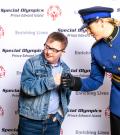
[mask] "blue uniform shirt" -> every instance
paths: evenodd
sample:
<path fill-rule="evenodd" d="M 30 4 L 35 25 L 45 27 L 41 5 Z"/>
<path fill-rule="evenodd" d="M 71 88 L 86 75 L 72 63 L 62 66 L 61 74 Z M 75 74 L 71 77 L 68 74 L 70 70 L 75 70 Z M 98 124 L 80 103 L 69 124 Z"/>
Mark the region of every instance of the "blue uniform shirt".
<path fill-rule="evenodd" d="M 82 79 L 82 84 L 81 91 L 89 91 L 98 89 L 103 83 L 105 72 L 113 73 L 112 74 L 112 80 L 111 78 L 112 84 L 111 88 L 110 103 L 110 111 L 116 115 L 120 117 L 120 27 L 115 27 L 113 34 L 107 39 L 108 40 L 103 39 L 95 43 L 91 50 L 91 56 L 92 60 L 91 65 L 91 70 L 90 75 L 88 78 L 84 79 Z"/>

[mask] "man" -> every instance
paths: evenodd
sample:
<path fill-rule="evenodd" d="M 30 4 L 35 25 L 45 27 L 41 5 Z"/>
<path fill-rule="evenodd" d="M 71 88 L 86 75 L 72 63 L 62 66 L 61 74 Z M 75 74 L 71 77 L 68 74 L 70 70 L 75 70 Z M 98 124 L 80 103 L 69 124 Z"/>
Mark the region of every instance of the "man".
<path fill-rule="evenodd" d="M 61 84 L 61 75 L 65 75 L 65 73 L 70 73 L 70 69 L 68 67 L 61 59 L 61 57 L 67 47 L 68 41 L 67 37 L 62 33 L 56 32 L 52 32 L 48 37 L 44 45 L 44 49 L 42 53 L 27 60 L 24 66 L 21 77 L 21 84 L 20 82 L 21 87 L 19 101 L 19 121 L 18 134 L 21 135 L 59 135 L 62 122 L 68 110 L 67 106 L 68 106 L 70 100 L 70 96 L 71 92 L 69 88 L 64 88 Z"/>
<path fill-rule="evenodd" d="M 111 12 L 113 12 L 113 8 L 97 6 L 84 9 L 79 10 L 78 14 L 80 14 L 84 24 L 81 28 L 81 30 L 84 29 L 92 36 L 95 38 L 96 42 L 93 46 L 91 50 L 91 56 L 92 60 L 91 65 L 91 70 L 90 75 L 88 78 L 82 79 L 78 77 L 75 77 L 70 74 L 69 73 L 69 78 L 64 77 L 62 80 L 63 85 L 67 87 L 73 88 L 75 90 L 85 91 L 87 92 L 89 91 L 98 89 L 103 83 L 105 72 L 108 72 L 112 74 L 111 84 L 112 84 L 111 88 L 110 103 L 110 115 L 111 131 L 111 135 L 120 135 L 120 27 L 118 26 L 120 22 L 112 18 L 111 17 Z"/>

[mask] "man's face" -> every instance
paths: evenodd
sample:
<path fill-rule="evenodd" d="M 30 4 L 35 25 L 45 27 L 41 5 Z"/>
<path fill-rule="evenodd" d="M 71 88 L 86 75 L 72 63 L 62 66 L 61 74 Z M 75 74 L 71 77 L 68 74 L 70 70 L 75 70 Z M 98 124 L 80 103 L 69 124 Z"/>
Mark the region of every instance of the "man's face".
<path fill-rule="evenodd" d="M 48 40 L 44 45 L 44 55 L 46 60 L 51 64 L 56 64 L 59 60 L 62 54 L 62 53 L 64 50 L 62 43 L 58 41 L 55 41 L 51 42 Z"/>

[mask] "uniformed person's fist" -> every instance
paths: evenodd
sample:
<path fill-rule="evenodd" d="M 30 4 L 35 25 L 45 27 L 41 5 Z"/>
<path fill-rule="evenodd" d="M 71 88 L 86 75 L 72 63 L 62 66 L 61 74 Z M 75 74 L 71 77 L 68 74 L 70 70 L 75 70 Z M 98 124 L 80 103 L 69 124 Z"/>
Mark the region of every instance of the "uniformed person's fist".
<path fill-rule="evenodd" d="M 81 87 L 82 83 L 81 85 L 81 81 L 80 77 L 76 77 L 69 73 L 64 73 L 63 75 L 62 73 L 61 82 L 62 86 L 64 87 L 68 87 L 74 91 L 79 91 Z"/>

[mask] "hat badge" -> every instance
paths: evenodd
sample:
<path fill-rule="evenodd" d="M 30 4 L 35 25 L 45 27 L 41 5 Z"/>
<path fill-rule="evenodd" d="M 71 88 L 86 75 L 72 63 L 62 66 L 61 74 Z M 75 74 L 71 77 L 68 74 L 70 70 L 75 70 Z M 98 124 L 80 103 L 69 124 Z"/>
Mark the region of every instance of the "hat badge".
<path fill-rule="evenodd" d="M 99 16 L 96 16 L 96 19 L 99 19 Z"/>

